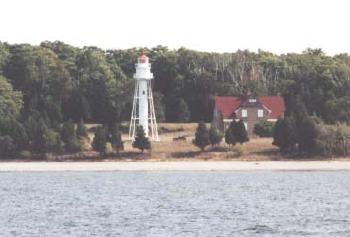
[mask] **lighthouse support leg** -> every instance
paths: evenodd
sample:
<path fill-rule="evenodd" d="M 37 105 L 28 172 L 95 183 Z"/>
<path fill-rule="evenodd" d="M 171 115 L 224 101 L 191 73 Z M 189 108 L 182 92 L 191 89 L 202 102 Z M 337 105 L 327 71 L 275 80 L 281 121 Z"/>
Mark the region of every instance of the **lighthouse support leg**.
<path fill-rule="evenodd" d="M 137 80 L 135 87 L 133 102 L 133 106 L 132 111 L 130 124 L 129 129 L 129 139 L 134 140 L 135 136 L 136 124 L 136 120 L 138 120 L 137 110 L 138 104 L 138 92 L 139 84 Z"/>
<path fill-rule="evenodd" d="M 157 128 L 156 118 L 154 106 L 153 95 L 152 90 L 152 86 L 151 81 L 148 81 L 147 86 L 148 91 L 149 109 L 149 119 L 151 130 L 151 134 L 152 140 L 157 141 L 159 141 L 159 138 Z"/>

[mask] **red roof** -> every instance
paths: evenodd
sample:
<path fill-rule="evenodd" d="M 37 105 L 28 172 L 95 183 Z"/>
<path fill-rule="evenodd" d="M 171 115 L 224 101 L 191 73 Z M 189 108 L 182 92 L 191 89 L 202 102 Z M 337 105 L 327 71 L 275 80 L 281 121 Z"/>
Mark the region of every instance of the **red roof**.
<path fill-rule="evenodd" d="M 145 54 L 142 53 L 139 57 L 139 63 L 145 63 L 148 58 Z"/>
<path fill-rule="evenodd" d="M 279 96 L 263 96 L 259 97 L 260 102 L 272 112 L 269 114 L 269 118 L 272 119 L 278 119 L 284 113 L 285 109 L 285 105 L 283 97 Z"/>
<path fill-rule="evenodd" d="M 235 111 L 240 107 L 242 101 L 239 97 L 227 96 L 216 96 L 215 99 L 215 107 L 217 111 L 221 113 L 223 117 L 223 119 L 231 119 L 236 117 Z M 262 96 L 257 98 L 260 100 L 260 101 L 267 109 L 271 111 L 271 112 L 268 117 L 270 119 L 278 119 L 283 114 L 285 110 L 285 106 L 283 97 L 279 96 Z"/>
<path fill-rule="evenodd" d="M 229 118 L 235 118 L 235 116 L 236 116 L 234 111 L 240 107 L 241 101 L 239 97 L 223 96 L 215 96 L 215 106 L 218 111 L 221 112 L 222 115 L 224 119 Z"/>

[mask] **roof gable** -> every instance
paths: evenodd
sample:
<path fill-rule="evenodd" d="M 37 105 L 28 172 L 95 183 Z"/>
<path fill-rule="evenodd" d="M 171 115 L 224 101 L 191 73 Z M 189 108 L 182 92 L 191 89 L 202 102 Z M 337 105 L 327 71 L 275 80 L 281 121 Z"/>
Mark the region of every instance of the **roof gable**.
<path fill-rule="evenodd" d="M 223 118 L 225 119 L 230 118 L 235 118 L 235 110 L 239 108 L 241 101 L 239 97 L 225 96 L 215 96 L 215 107 L 217 111 L 221 113 Z"/>
<path fill-rule="evenodd" d="M 285 109 L 285 105 L 283 97 L 279 96 L 261 96 L 259 98 L 262 104 L 268 108 L 271 112 L 269 115 L 269 118 L 272 119 L 278 119 L 284 113 Z"/>

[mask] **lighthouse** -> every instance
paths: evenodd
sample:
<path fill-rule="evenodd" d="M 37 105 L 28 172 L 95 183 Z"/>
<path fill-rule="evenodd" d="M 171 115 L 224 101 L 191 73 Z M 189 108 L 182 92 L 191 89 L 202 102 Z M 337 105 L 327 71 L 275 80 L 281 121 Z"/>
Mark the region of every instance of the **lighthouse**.
<path fill-rule="evenodd" d="M 134 75 L 135 82 L 135 86 L 133 102 L 129 132 L 129 138 L 134 140 L 135 136 L 136 129 L 138 126 L 142 126 L 144 130 L 146 137 L 150 137 L 153 141 L 159 141 L 155 112 L 153 100 L 152 90 L 152 86 L 151 82 L 153 78 L 153 74 L 151 72 L 151 64 L 149 63 L 149 59 L 146 55 L 142 54 L 139 58 L 135 66 L 136 68 L 136 72 Z"/>

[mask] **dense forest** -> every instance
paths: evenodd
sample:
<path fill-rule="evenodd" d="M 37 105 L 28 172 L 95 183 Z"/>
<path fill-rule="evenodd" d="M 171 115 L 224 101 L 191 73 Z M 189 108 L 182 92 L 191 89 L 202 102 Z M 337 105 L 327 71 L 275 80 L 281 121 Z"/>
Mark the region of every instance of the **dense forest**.
<path fill-rule="evenodd" d="M 132 78 L 137 57 L 143 52 L 150 57 L 154 76 L 154 96 L 158 121 L 175 122 L 184 122 L 211 121 L 214 95 L 229 95 L 242 96 L 248 92 L 259 95 L 284 95 L 288 113 L 302 107 L 307 113 L 329 124 L 340 122 L 350 123 L 350 55 L 343 54 L 328 56 L 320 49 L 308 49 L 300 54 L 294 53 L 279 55 L 264 51 L 255 52 L 239 51 L 232 53 L 211 53 L 195 51 L 183 48 L 172 50 L 162 46 L 151 48 L 135 48 L 124 50 L 103 50 L 96 47 L 77 48 L 59 41 L 51 42 L 45 41 L 38 45 L 0 43 L 0 145 L 11 143 L 18 149 L 26 149 L 41 152 L 36 143 L 43 144 L 43 140 L 34 142 L 37 136 L 42 137 L 44 133 L 54 141 L 62 123 L 82 121 L 112 125 L 121 121 L 129 120 L 134 82 Z"/>

